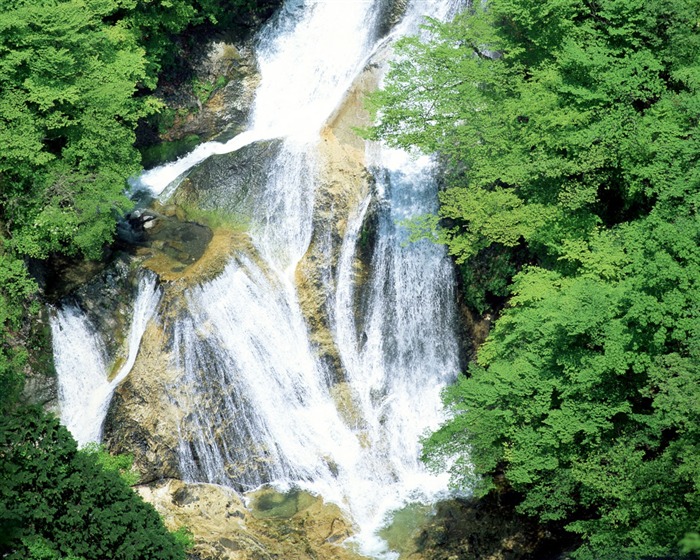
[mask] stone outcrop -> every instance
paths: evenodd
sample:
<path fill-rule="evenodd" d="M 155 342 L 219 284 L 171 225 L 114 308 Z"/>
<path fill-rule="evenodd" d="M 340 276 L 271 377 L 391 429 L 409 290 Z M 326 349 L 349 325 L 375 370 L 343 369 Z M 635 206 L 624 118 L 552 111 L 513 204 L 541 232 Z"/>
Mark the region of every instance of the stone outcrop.
<path fill-rule="evenodd" d="M 20 334 L 26 345 L 32 349 L 24 368 L 24 385 L 22 398 L 28 402 L 39 404 L 51 412 L 58 414 L 58 390 L 53 358 L 50 328 L 47 309 L 43 309 L 36 319 L 24 325 Z"/>
<path fill-rule="evenodd" d="M 144 334 L 136 363 L 126 379 L 116 390 L 106 419 L 104 443 L 113 453 L 128 453 L 132 455 L 141 480 L 147 482 L 180 476 L 177 451 L 178 445 L 177 427 L 180 420 L 181 413 L 168 396 L 176 389 L 179 372 L 173 368 L 171 357 L 167 350 L 166 335 L 161 326 L 152 321 Z"/>
<path fill-rule="evenodd" d="M 208 44 L 206 52 L 193 55 L 197 58 L 196 73 L 189 82 L 175 89 L 161 88 L 156 92 L 164 101 L 173 115 L 173 121 L 168 129 L 160 135 L 162 141 L 171 142 L 195 135 L 202 141 L 218 138 L 231 138 L 246 128 L 256 89 L 260 79 L 254 53 L 250 41 L 237 43 L 226 41 L 215 41 Z"/>
<path fill-rule="evenodd" d="M 144 499 L 155 506 L 169 529 L 174 530 L 184 526 L 193 534 L 194 546 L 189 556 L 194 560 L 309 560 L 359 560 L 364 559 L 341 545 L 350 534 L 349 524 L 336 506 L 323 503 L 321 499 L 302 492 L 281 494 L 269 489 L 261 490 L 250 498 L 252 507 L 248 508 L 236 492 L 225 487 L 207 484 L 186 484 L 177 480 L 166 480 L 153 485 L 136 487 Z"/>
<path fill-rule="evenodd" d="M 329 292 L 326 286 L 336 278 L 341 246 L 348 229 L 348 221 L 372 188 L 373 180 L 366 167 L 364 141 L 355 134 L 354 128 L 369 125 L 369 115 L 363 105 L 363 95 L 375 87 L 378 78 L 376 66 L 370 65 L 356 80 L 340 107 L 333 114 L 322 132 L 321 141 L 318 147 L 319 172 L 314 211 L 314 232 L 309 248 L 296 270 L 296 281 L 301 307 L 310 330 L 310 337 L 320 355 L 335 374 L 336 379 L 342 379 L 340 359 L 332 337 L 330 319 L 331 309 L 335 302 L 327 300 Z M 360 259 L 355 264 L 359 276 L 369 263 Z"/>
<path fill-rule="evenodd" d="M 272 161 L 280 148 L 280 140 L 269 140 L 251 143 L 234 152 L 212 156 L 194 168 L 180 185 L 171 200 L 175 204 L 189 208 L 194 207 L 206 210 L 215 210 L 219 213 L 245 222 L 253 212 L 256 193 L 260 192 L 266 182 Z"/>

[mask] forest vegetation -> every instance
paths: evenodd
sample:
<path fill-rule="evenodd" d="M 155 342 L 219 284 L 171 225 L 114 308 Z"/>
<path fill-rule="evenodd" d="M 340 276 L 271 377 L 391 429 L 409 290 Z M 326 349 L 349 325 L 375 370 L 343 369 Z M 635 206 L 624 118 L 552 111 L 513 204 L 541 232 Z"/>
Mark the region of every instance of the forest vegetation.
<path fill-rule="evenodd" d="M 49 560 L 184 558 L 183 540 L 167 532 L 154 509 L 142 501 L 119 475 L 89 450 L 79 451 L 69 432 L 39 408 L 25 405 L 21 396 L 28 356 L 33 343 L 25 327 L 35 320 L 39 308 L 38 287 L 28 270 L 28 264 L 44 261 L 53 255 L 92 259 L 102 258 L 104 246 L 112 240 L 118 219 L 132 206 L 125 194 L 127 178 L 140 171 L 140 154 L 134 147 L 137 122 L 161 109 L 163 104 L 151 94 L 163 70 L 176 61 L 175 40 L 200 26 L 231 25 L 269 12 L 275 0 L 234 0 L 224 3 L 208 0 L 5 0 L 0 15 L 0 258 L 0 557 Z"/>
<path fill-rule="evenodd" d="M 384 89 L 371 98 L 377 122 L 368 135 L 402 147 L 438 155 L 446 173 L 438 214 L 412 222 L 414 234 L 445 243 L 461 270 L 465 297 L 473 310 L 498 314 L 490 334 L 468 370 L 444 396 L 453 417 L 425 441 L 424 452 L 429 465 L 450 466 L 454 486 L 481 494 L 508 488 L 522 496 L 519 510 L 547 524 L 564 525 L 581 543 L 570 556 L 590 560 L 695 557 L 700 550 L 700 220 L 700 3 L 692 0 L 493 0 L 478 3 L 450 23 L 428 22 L 423 38 L 404 39 Z"/>

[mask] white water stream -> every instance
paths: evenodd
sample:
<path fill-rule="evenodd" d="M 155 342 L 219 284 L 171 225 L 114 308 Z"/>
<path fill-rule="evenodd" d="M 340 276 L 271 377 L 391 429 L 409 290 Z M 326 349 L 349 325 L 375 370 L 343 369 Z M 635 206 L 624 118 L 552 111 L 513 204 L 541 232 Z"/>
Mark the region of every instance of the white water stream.
<path fill-rule="evenodd" d="M 127 377 L 134 365 L 143 334 L 158 305 L 160 293 L 155 284 L 155 277 L 148 275 L 141 280 L 134 305 L 127 343 L 128 355 L 114 376 L 110 378 L 106 346 L 101 334 L 93 326 L 85 313 L 77 307 L 69 304 L 51 312 L 50 323 L 52 334 L 54 360 L 58 381 L 58 397 L 62 423 L 69 429 L 80 446 L 100 441 L 104 422 L 114 390 Z"/>
<path fill-rule="evenodd" d="M 366 156 L 376 181 L 376 193 L 358 202 L 348 219 L 335 276 L 325 280 L 331 333 L 343 369 L 342 380 L 317 356 L 300 306 L 294 274 L 313 236 L 319 132 L 383 40 L 378 34 L 384 1 L 287 0 L 277 17 L 261 33 L 258 50 L 261 79 L 248 130 L 227 143 L 207 142 L 179 161 L 145 172 L 136 183 L 158 195 L 177 185 L 176 179 L 211 155 L 231 152 L 259 139 L 283 138 L 262 192 L 257 194 L 250 232 L 256 255 L 237 254 L 218 278 L 187 292 L 187 307 L 173 324 L 173 355 L 190 397 L 175 403 L 184 410 L 180 433 L 180 465 L 185 479 L 223 484 L 247 490 L 268 482 L 282 489 L 299 486 L 341 506 L 357 525 L 356 541 L 362 553 L 379 558 L 393 557 L 376 532 L 388 522 L 391 512 L 413 502 L 431 503 L 446 491 L 446 477 L 428 474 L 419 459 L 420 438 L 444 420 L 439 393 L 459 370 L 452 268 L 443 248 L 427 243 L 407 244 L 398 220 L 436 209 L 436 189 L 430 158 L 412 159 L 404 153 L 368 144 Z M 57 312 L 52 324 L 57 365 L 61 384 L 63 422 L 84 441 L 98 439 L 100 432 L 82 411 L 99 408 L 102 420 L 117 379 L 98 382 L 69 372 L 105 369 L 99 338 L 76 310 L 67 307 Z M 459 0 L 414 0 L 392 36 L 416 31 L 423 15 L 446 19 L 459 6 Z M 377 232 L 369 276 L 360 289 L 353 263 L 369 208 L 376 212 Z M 157 306 L 157 294 L 150 288 L 151 313 Z M 80 337 L 80 349 L 69 346 Z M 67 402 L 75 393 L 80 402 Z"/>

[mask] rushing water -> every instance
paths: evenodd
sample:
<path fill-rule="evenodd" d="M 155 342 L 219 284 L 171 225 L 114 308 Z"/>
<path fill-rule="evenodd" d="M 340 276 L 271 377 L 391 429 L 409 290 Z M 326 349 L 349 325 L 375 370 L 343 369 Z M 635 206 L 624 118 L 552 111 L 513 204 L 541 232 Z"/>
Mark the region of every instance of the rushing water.
<path fill-rule="evenodd" d="M 127 377 L 134 365 L 143 334 L 158 305 L 160 293 L 155 284 L 155 277 L 148 275 L 141 280 L 133 307 L 132 317 L 127 342 L 128 355 L 112 378 L 108 367 L 109 361 L 105 344 L 101 334 L 94 327 L 85 313 L 75 305 L 67 304 L 51 313 L 50 324 L 52 333 L 54 360 L 58 381 L 58 397 L 62 423 L 71 431 L 79 445 L 100 441 L 104 422 L 113 392 L 119 384 Z"/>
<path fill-rule="evenodd" d="M 294 275 L 314 236 L 331 237 L 329 232 L 315 232 L 314 212 L 319 178 L 317 149 L 320 131 L 362 69 L 386 38 L 379 37 L 386 5 L 381 1 L 288 0 L 273 21 L 261 33 L 257 52 L 262 77 L 247 131 L 226 143 L 209 142 L 178 161 L 144 173 L 137 182 L 157 194 L 169 192 L 184 173 L 213 154 L 230 152 L 263 138 L 282 138 L 282 144 L 269 168 L 266 184 L 256 194 L 249 234 L 255 251 L 238 253 L 216 279 L 186 292 L 185 306 L 172 321 L 172 367 L 183 373 L 174 403 L 184 411 L 178 430 L 181 472 L 187 480 L 213 482 L 249 491 L 267 482 L 281 489 L 297 487 L 317 493 L 343 507 L 358 526 L 357 543 L 362 552 L 377 557 L 392 557 L 377 534 L 394 511 L 412 502 L 432 503 L 446 488 L 446 477 L 427 473 L 419 459 L 420 437 L 443 420 L 439 392 L 458 371 L 452 267 L 442 248 L 426 242 L 408 244 L 400 220 L 436 209 L 436 188 L 431 160 L 368 144 L 365 157 L 374 179 L 373 193 L 360 196 L 349 215 L 335 217 L 348 223 L 343 239 L 323 246 L 327 255 L 336 250 L 338 264 L 323 277 L 329 327 L 340 365 L 340 374 L 318 357 L 302 311 Z M 85 417 L 72 419 L 69 410 L 86 409 L 98 400 L 101 419 L 118 379 L 106 381 L 103 346 L 83 316 L 73 307 L 58 309 L 52 323 L 60 380 L 77 370 L 101 372 L 94 378 L 73 377 L 61 385 L 63 420 L 84 441 L 99 439 L 100 429 L 85 432 Z M 460 2 L 456 0 L 413 0 L 391 36 L 417 31 L 422 15 L 448 18 Z M 376 228 L 369 274 L 360 282 L 354 269 L 362 231 L 372 211 Z M 148 299 L 151 312 L 157 307 L 157 291 L 145 286 L 137 302 Z M 67 403 L 75 393 L 87 402 Z M 91 363 L 70 363 L 71 355 Z"/>

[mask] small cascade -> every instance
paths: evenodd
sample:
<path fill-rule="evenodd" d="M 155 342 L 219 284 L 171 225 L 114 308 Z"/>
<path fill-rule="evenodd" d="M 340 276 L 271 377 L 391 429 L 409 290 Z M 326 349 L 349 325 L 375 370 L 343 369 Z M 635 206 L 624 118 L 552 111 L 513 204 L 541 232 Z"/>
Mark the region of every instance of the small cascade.
<path fill-rule="evenodd" d="M 353 255 L 357 250 L 359 227 L 368 208 L 368 200 L 363 201 L 343 243 L 333 317 L 336 337 L 344 368 L 363 422 L 361 429 L 368 454 L 361 478 L 351 480 L 347 490 L 352 511 L 363 532 L 356 537 L 365 553 L 376 555 L 386 546 L 373 535 L 387 523 L 387 514 L 412 502 L 431 503 L 447 490 L 447 477 L 428 474 L 420 461 L 420 438 L 444 421 L 440 392 L 458 371 L 459 348 L 455 333 L 454 276 L 451 264 L 443 248 L 427 242 L 407 243 L 407 233 L 401 221 L 436 209 L 436 187 L 430 158 L 413 159 L 405 152 L 372 146 L 370 160 L 379 165 L 374 170 L 377 186 L 377 230 L 370 277 L 366 282 L 364 302 L 358 300 L 359 291 L 353 276 Z M 362 326 L 356 321 L 359 308 Z"/>
<path fill-rule="evenodd" d="M 160 297 L 153 275 L 146 275 L 139 283 L 138 294 L 134 303 L 133 313 L 126 346 L 128 352 L 127 357 L 114 376 L 110 377 L 109 362 L 105 343 L 84 312 L 75 305 L 66 304 L 52 313 L 50 323 L 52 333 L 54 361 L 57 373 L 59 392 L 59 404 L 61 421 L 70 431 L 80 446 L 101 440 L 103 425 L 114 390 L 128 375 L 135 363 L 140 343 L 148 323 L 157 307 Z"/>
<path fill-rule="evenodd" d="M 254 262 L 243 256 L 230 263 L 219 278 L 190 292 L 188 304 L 192 319 L 178 322 L 175 327 L 176 353 L 179 367 L 186 372 L 183 381 L 191 390 L 190 401 L 178 405 L 194 412 L 181 435 L 181 468 L 191 482 L 205 480 L 250 491 L 264 482 L 327 479 L 333 476 L 327 458 L 351 457 L 357 454 L 359 447 L 341 419 L 330 398 L 327 376 L 315 359 L 307 337 L 303 319 L 297 306 L 292 305 L 291 285 L 285 286 Z M 207 415 L 200 415 L 197 408 L 207 408 Z M 203 401 L 207 403 L 206 407 L 197 406 Z"/>

